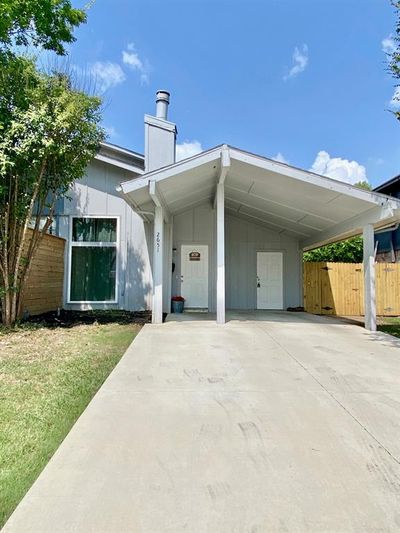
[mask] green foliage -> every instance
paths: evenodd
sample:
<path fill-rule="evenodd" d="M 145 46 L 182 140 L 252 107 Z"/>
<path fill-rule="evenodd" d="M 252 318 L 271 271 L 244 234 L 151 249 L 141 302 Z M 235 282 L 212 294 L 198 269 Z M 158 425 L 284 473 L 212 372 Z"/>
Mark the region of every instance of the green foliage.
<path fill-rule="evenodd" d="M 14 45 L 23 46 L 40 46 L 47 50 L 51 50 L 61 55 L 66 55 L 65 45 L 74 41 L 73 29 L 86 21 L 86 14 L 83 10 L 73 8 L 70 0 L 0 0 L 0 45 L 7 49 Z"/>
<path fill-rule="evenodd" d="M 368 181 L 361 181 L 357 183 L 356 182 L 355 186 L 361 189 L 367 190 L 371 191 L 372 189 L 372 188 Z"/>
<path fill-rule="evenodd" d="M 101 100 L 74 88 L 67 73 L 54 72 L 49 75 L 38 71 L 33 61 L 27 58 L 17 57 L 10 53 L 0 54 L 0 275 L 0 281 L 3 318 L 8 311 L 14 322 L 18 314 L 18 301 L 29 267 L 31 257 L 42 235 L 51 223 L 56 200 L 67 192 L 73 182 L 84 175 L 86 167 L 97 151 L 100 143 L 104 138 L 104 132 L 99 125 L 101 118 Z M 34 233 L 26 252 L 21 252 L 27 245 L 27 228 L 34 217 Z M 42 231 L 39 231 L 40 220 L 47 215 L 47 221 Z M 13 304 L 6 297 L 14 294 L 16 300 Z"/>
<path fill-rule="evenodd" d="M 400 79 L 400 1 L 396 0 L 392 0 L 392 4 L 395 10 L 396 16 L 396 22 L 395 35 L 394 39 L 396 46 L 395 50 L 390 54 L 388 54 L 388 67 L 391 74 L 396 81 Z M 400 111 L 395 111 L 393 112 L 398 120 L 400 120 Z"/>
<path fill-rule="evenodd" d="M 100 107 L 102 100 L 73 89 L 69 76 L 64 73 L 43 74 L 36 70 L 33 62 L 25 58 L 2 57 L 0 59 L 0 127 L 2 131 L 0 139 L 0 205 L 4 207 L 14 186 L 13 177 L 19 179 L 18 215 L 24 217 L 34 191 L 37 187 L 39 174 L 43 173 L 36 197 L 37 202 L 45 202 L 50 192 L 57 196 L 64 194 L 72 182 L 82 176 L 88 163 L 96 152 L 104 135 L 98 125 L 101 119 Z"/>
<path fill-rule="evenodd" d="M 304 261 L 309 262 L 336 262 L 357 263 L 362 262 L 363 256 L 363 242 L 362 237 L 356 237 L 344 241 L 327 245 L 303 254 Z"/>

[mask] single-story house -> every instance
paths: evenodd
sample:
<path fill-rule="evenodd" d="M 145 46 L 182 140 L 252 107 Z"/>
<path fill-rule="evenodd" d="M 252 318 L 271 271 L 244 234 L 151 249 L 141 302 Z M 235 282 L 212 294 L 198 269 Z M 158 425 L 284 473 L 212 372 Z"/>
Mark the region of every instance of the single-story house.
<path fill-rule="evenodd" d="M 376 233 L 375 236 L 376 258 L 377 262 L 400 262 L 400 228 L 398 222 L 391 227 Z M 400 199 L 400 175 L 398 175 L 393 178 L 385 182 L 374 189 L 377 192 L 381 193 Z"/>
<path fill-rule="evenodd" d="M 67 239 L 64 302 L 66 309 L 114 308 L 130 310 L 152 309 L 153 323 L 159 323 L 170 310 L 171 295 L 183 295 L 188 309 L 216 312 L 218 324 L 225 322 L 225 309 L 284 309 L 303 305 L 302 256 L 303 251 L 359 234 L 364 234 L 366 327 L 374 330 L 376 326 L 374 268 L 374 231 L 395 224 L 400 218 L 400 200 L 379 193 L 368 191 L 224 144 L 177 162 L 175 156 L 177 128 L 168 118 L 169 92 L 157 91 L 156 116 L 145 115 L 145 156 L 105 142 L 89 166 L 85 177 L 77 182 L 67 198 L 60 204 L 57 215 L 57 234 Z"/>

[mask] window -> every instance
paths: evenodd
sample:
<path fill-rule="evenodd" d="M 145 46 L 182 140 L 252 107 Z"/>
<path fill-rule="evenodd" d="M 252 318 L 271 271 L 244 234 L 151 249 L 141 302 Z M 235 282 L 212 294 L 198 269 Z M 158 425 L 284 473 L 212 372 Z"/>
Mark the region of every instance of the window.
<path fill-rule="evenodd" d="M 73 217 L 70 254 L 70 302 L 113 302 L 117 301 L 116 292 L 117 238 L 117 218 L 88 217 L 80 218 Z"/>

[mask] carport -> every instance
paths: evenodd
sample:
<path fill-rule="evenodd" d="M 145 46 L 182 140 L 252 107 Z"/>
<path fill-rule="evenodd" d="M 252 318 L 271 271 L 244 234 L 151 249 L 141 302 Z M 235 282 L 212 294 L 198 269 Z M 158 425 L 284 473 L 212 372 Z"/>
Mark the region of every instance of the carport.
<path fill-rule="evenodd" d="M 171 275 L 174 252 L 184 254 L 177 249 L 176 242 L 194 246 L 190 260 L 200 261 L 201 252 L 194 249 L 202 244 L 193 232 L 177 239 L 177 223 L 186 212 L 194 219 L 198 210 L 202 208 L 200 224 L 208 244 L 207 285 L 198 285 L 197 292 L 208 290 L 210 295 L 205 309 L 216 311 L 218 324 L 225 324 L 226 295 L 239 287 L 242 273 L 245 280 L 244 295 L 240 304 L 245 309 L 269 309 L 282 309 L 289 305 L 302 305 L 302 252 L 362 233 L 364 240 L 364 262 L 365 324 L 367 329 L 376 330 L 374 258 L 374 231 L 393 225 L 400 219 L 400 201 L 382 194 L 368 191 L 226 145 L 222 145 L 121 184 L 122 193 L 130 205 L 153 229 L 153 322 L 161 324 L 163 312 L 168 312 L 173 286 L 178 292 L 184 279 Z M 250 235 L 250 228 L 261 228 L 265 235 L 257 240 Z M 275 283 L 273 278 L 259 279 L 263 269 L 267 272 L 277 271 Z M 237 282 L 226 280 L 226 267 L 235 273 Z M 230 252 L 236 246 L 239 251 L 237 256 L 230 258 Z M 242 237 L 236 237 L 243 227 L 247 225 Z M 242 226 L 235 225 L 231 220 L 240 220 Z M 229 220 L 230 240 L 226 235 Z M 264 289 L 264 298 L 258 297 Z M 246 255 L 252 260 L 245 263 Z M 181 227 L 189 223 L 182 221 Z"/>

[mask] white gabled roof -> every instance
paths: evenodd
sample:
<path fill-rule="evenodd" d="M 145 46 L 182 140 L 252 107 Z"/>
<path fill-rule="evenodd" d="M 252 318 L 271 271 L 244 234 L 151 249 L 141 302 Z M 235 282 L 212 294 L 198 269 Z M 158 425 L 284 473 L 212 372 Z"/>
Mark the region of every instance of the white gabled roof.
<path fill-rule="evenodd" d="M 391 223 L 400 218 L 400 201 L 379 193 L 367 191 L 342 182 L 225 145 L 221 145 L 187 159 L 121 184 L 122 191 L 138 213 L 148 213 L 154 210 L 153 195 L 150 194 L 149 183 L 154 181 L 159 196 L 167 211 L 173 215 L 205 202 L 213 202 L 217 183 L 224 164 L 225 205 L 227 212 L 296 238 L 305 249 L 353 235 L 359 234 L 364 224 L 371 223 L 378 227 Z M 224 153 L 227 163 L 222 163 Z"/>

